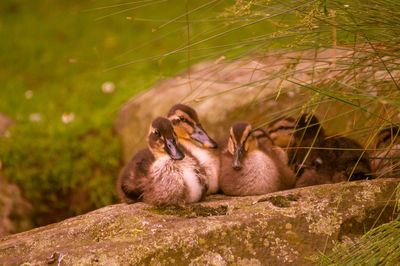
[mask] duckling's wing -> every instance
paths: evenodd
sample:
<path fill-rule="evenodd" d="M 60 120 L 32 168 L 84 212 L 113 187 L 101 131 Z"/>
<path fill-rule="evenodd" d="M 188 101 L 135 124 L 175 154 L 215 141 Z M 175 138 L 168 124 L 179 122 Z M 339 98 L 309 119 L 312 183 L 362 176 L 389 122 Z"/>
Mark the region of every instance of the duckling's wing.
<path fill-rule="evenodd" d="M 143 187 L 147 180 L 149 170 L 151 165 L 155 159 L 153 155 L 149 149 L 145 148 L 136 153 L 131 160 L 122 170 L 118 178 L 117 187 L 118 194 L 120 198 L 123 202 L 132 203 L 140 200 L 140 198 L 143 192 Z"/>

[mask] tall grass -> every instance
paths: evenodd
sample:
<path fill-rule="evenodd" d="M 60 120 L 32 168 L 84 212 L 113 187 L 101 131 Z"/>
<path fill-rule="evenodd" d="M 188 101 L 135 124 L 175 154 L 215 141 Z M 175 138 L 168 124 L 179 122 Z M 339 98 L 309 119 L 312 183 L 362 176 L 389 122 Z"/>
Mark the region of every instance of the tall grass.
<path fill-rule="evenodd" d="M 319 264 L 324 265 L 398 265 L 400 261 L 400 251 L 399 247 L 400 229 L 400 222 L 398 217 L 393 222 L 379 226 L 368 232 L 359 240 L 352 244 L 346 246 L 338 244 L 331 254 L 327 255 L 321 255 L 320 258 Z"/>
<path fill-rule="evenodd" d="M 365 148 L 363 152 L 373 157 L 377 133 L 386 126 L 400 126 L 400 2 L 393 0 L 374 1 L 370 0 L 343 1 L 339 0 L 289 1 L 259 0 L 237 0 L 235 4 L 225 9 L 217 18 L 220 22 L 214 30 L 202 34 L 190 36 L 190 42 L 168 53 L 159 55 L 157 59 L 180 53 L 191 53 L 191 60 L 206 59 L 214 59 L 223 56 L 229 60 L 234 60 L 248 57 L 258 59 L 268 56 L 275 56 L 277 60 L 288 58 L 315 62 L 303 68 L 292 68 L 287 61 L 281 61 L 288 65 L 284 74 L 280 72 L 268 77 L 264 80 L 258 81 L 260 88 L 274 78 L 282 78 L 286 85 L 279 88 L 278 94 L 265 99 L 265 103 L 274 100 L 292 91 L 294 87 L 301 88 L 302 98 L 288 104 L 282 104 L 282 108 L 259 121 L 259 125 L 265 125 L 279 117 L 290 115 L 300 112 L 311 112 L 321 118 L 323 124 L 330 132 L 351 137 L 361 142 Z M 356 265 L 361 264 L 397 264 L 400 258 L 399 218 L 394 209 L 393 221 L 367 232 L 365 236 L 351 246 L 336 249 L 332 254 L 321 256 L 319 263 L 326 264 Z M 230 39 L 224 42 L 224 38 L 244 31 L 253 33 L 237 41 Z M 215 49 L 213 53 L 199 55 L 195 54 L 202 49 L 211 48 Z M 304 73 L 311 75 L 312 79 L 305 81 L 295 75 Z M 261 29 L 260 25 L 266 25 L 264 33 Z M 247 86 L 242 83 L 237 89 Z M 212 42 L 219 44 L 211 46 Z M 207 100 L 206 96 L 200 100 Z"/>
<path fill-rule="evenodd" d="M 373 149 L 377 131 L 388 126 L 399 125 L 400 97 L 400 49 L 400 2 L 388 0 L 378 1 L 361 0 L 349 1 L 238 1 L 224 13 L 226 17 L 240 17 L 236 22 L 248 28 L 253 25 L 241 22 L 241 18 L 251 18 L 256 21 L 267 20 L 278 26 L 275 32 L 256 38 L 262 45 L 256 47 L 256 53 L 268 48 L 271 41 L 285 39 L 284 45 L 292 51 L 316 50 L 314 61 L 330 60 L 331 65 L 326 80 L 313 80 L 305 82 L 289 76 L 288 80 L 309 92 L 309 101 L 296 104 L 283 112 L 277 113 L 277 116 L 287 115 L 295 109 L 319 114 L 323 119 L 322 123 L 337 132 L 361 140 L 365 147 Z M 375 265 L 379 264 L 386 265 L 398 264 L 400 260 L 400 235 L 399 216 L 394 209 L 394 220 L 390 223 L 382 225 L 368 232 L 351 246 L 339 246 L 331 255 L 321 256 L 319 264 L 357 265 L 362 264 Z M 319 56 L 324 49 L 330 49 L 329 58 Z M 282 17 L 293 18 L 295 22 L 288 26 Z M 342 50 L 349 51 L 346 57 L 336 57 L 337 53 L 343 55 Z M 350 123 L 339 125 L 341 120 L 352 121 Z M 322 70 L 315 68 L 315 75 Z M 397 200 L 400 199 L 398 186 Z"/>

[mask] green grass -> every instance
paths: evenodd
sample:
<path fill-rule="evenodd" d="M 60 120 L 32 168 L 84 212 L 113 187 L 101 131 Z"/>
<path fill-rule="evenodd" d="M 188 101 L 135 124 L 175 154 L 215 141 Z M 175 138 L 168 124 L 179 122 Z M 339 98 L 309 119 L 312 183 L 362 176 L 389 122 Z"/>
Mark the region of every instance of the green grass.
<path fill-rule="evenodd" d="M 90 10 L 97 7 L 118 3 L 114 1 L 91 2 L 73 1 L 42 1 L 38 2 L 16 1 L 2 1 L 0 11 L 0 64 L 5 67 L 0 68 L 0 78 L 2 85 L 0 92 L 0 110 L 16 121 L 11 138 L 0 140 L 0 152 L 5 174 L 9 179 L 20 185 L 24 192 L 25 197 L 33 203 L 37 212 L 37 224 L 43 224 L 55 221 L 115 202 L 115 180 L 121 165 L 119 142 L 112 132 L 112 125 L 121 104 L 134 94 L 151 86 L 158 78 L 171 75 L 185 66 L 173 63 L 177 60 L 173 58 L 162 61 L 147 61 L 110 71 L 104 71 L 109 67 L 133 57 L 150 57 L 155 51 L 172 50 L 177 45 L 176 41 L 185 42 L 184 28 L 179 30 L 181 37 L 171 36 L 141 47 L 142 43 L 154 39 L 158 34 L 151 32 L 155 23 L 141 22 L 133 22 L 127 19 L 128 13 L 97 20 L 104 14 L 112 13 L 116 9 Z M 162 10 L 152 9 L 140 9 L 140 15 L 162 17 Z M 100 86 L 107 81 L 115 83 L 115 91 L 110 94 L 103 93 Z M 63 112 L 73 112 L 76 118 L 72 123 L 64 124 L 61 119 Z M 172 5 L 166 17 L 184 12 L 182 5 Z M 30 114 L 41 113 L 42 122 L 36 123 L 29 120 Z M 25 91 L 32 91 L 33 95 L 31 99 L 25 99 Z"/>
<path fill-rule="evenodd" d="M 384 224 L 366 233 L 362 238 L 351 245 L 345 247 L 345 246 L 338 245 L 329 256 L 321 256 L 319 264 L 322 265 L 397 265 L 400 261 L 400 252 L 398 242 L 400 235 L 400 223 L 398 218 L 390 223 Z"/>
<path fill-rule="evenodd" d="M 188 1 L 188 10 L 196 10 L 189 14 L 191 45 L 190 52 L 186 49 L 188 28 L 185 13 L 185 1 L 144 1 L 128 2 L 112 0 L 94 1 L 49 0 L 37 1 L 5 0 L 0 2 L 0 78 L 1 82 L 0 97 L 0 111 L 11 117 L 17 123 L 11 130 L 11 138 L 0 138 L 0 157 L 6 177 L 20 186 L 26 198 L 34 204 L 36 211 L 36 223 L 41 225 L 85 212 L 92 209 L 116 202 L 115 183 L 122 162 L 120 144 L 113 132 L 112 126 L 120 106 L 133 95 L 152 86 L 157 80 L 170 76 L 203 59 L 216 59 L 222 54 L 232 58 L 246 51 L 250 42 L 240 43 L 264 32 L 270 32 L 274 28 L 268 23 L 260 24 L 250 31 L 235 29 L 237 23 L 231 23 L 220 15 L 231 1 Z M 109 81 L 115 83 L 115 91 L 110 94 L 103 93 L 101 89 L 103 83 Z M 63 113 L 73 112 L 75 119 L 70 123 L 63 123 L 61 118 Z M 32 122 L 29 117 L 33 114 L 39 114 L 42 122 Z M 28 99 L 24 95 L 30 90 L 33 96 Z"/>

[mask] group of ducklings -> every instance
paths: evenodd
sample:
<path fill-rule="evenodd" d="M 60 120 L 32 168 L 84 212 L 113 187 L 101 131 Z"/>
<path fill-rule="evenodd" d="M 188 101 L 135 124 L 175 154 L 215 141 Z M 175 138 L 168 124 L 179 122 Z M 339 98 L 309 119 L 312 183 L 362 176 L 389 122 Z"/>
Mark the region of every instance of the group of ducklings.
<path fill-rule="evenodd" d="M 176 104 L 170 109 L 165 117 L 158 117 L 151 122 L 147 138 L 148 147 L 137 152 L 130 161 L 122 170 L 118 178 L 117 185 L 118 194 L 123 202 L 130 203 L 141 201 L 154 205 L 177 205 L 202 201 L 206 195 L 217 193 L 221 191 L 225 194 L 235 196 L 258 195 L 298 187 L 352 180 L 366 179 L 371 177 L 371 164 L 361 145 L 349 138 L 338 136 L 327 138 L 316 116 L 304 114 L 298 119 L 284 118 L 272 123 L 264 129 L 260 128 L 253 129 L 248 122 L 237 122 L 232 125 L 229 132 L 229 138 L 216 142 L 204 130 L 194 109 L 186 105 Z M 320 147 L 328 149 L 305 149 L 301 147 Z M 387 131 L 381 140 L 387 142 Z M 283 149 L 289 147 L 288 152 Z"/>

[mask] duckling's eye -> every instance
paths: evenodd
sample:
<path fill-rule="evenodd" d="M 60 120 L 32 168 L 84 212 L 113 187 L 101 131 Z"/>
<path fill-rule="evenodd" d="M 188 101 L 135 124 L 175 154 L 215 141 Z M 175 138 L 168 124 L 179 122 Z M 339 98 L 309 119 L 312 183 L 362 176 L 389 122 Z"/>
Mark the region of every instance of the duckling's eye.
<path fill-rule="evenodd" d="M 184 116 L 179 116 L 179 120 L 181 121 L 185 121 L 186 120 Z"/>
<path fill-rule="evenodd" d="M 159 137 L 160 135 L 160 134 L 159 130 L 155 129 L 152 133 Z"/>
<path fill-rule="evenodd" d="M 321 158 L 317 157 L 319 158 L 315 159 L 312 163 L 312 166 L 316 169 L 318 169 L 322 166 L 323 162 Z"/>

